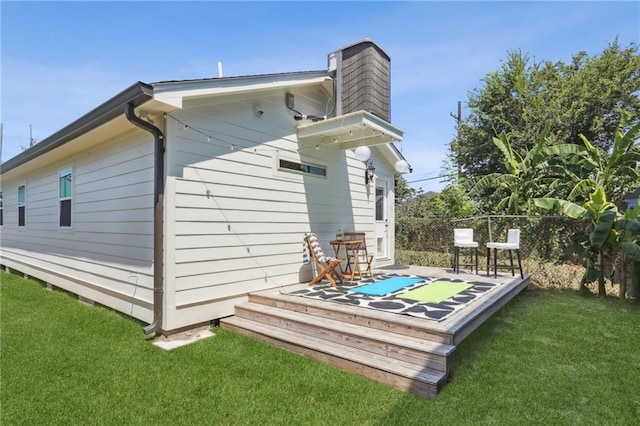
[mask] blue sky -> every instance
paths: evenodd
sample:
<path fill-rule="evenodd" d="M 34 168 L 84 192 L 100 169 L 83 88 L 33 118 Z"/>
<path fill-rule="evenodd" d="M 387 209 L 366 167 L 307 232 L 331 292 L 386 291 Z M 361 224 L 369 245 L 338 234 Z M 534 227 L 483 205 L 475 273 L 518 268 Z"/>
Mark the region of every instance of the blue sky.
<path fill-rule="evenodd" d="M 9 159 L 29 145 L 30 124 L 35 141 L 42 140 L 137 81 L 152 82 L 217 76 L 217 62 L 222 61 L 225 76 L 317 70 L 327 69 L 327 54 L 355 41 L 371 37 L 391 56 L 391 122 L 405 131 L 404 141 L 398 146 L 415 170 L 405 178 L 417 189 L 440 191 L 444 185 L 437 179 L 455 131 L 456 102 L 463 101 L 463 116 L 469 91 L 480 86 L 485 74 L 499 69 L 509 50 L 519 49 L 537 61 L 568 61 L 580 50 L 596 56 L 617 37 L 623 47 L 640 40 L 640 2 L 575 2 L 479 2 L 363 2 L 13 2 L 1 1 L 1 119 L 3 126 L 3 161 Z"/>

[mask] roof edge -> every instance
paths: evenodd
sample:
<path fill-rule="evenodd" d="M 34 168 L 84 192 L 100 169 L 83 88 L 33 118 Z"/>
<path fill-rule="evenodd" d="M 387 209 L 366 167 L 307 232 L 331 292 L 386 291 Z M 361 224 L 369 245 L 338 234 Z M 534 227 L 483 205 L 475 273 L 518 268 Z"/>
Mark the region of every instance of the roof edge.
<path fill-rule="evenodd" d="M 106 101 L 86 114 L 60 130 L 7 161 L 0 164 L 0 174 L 3 174 L 44 154 L 110 121 L 124 113 L 124 105 L 132 101 L 136 107 L 152 99 L 153 95 L 153 86 L 139 81 Z"/>
<path fill-rule="evenodd" d="M 201 85 L 205 83 L 211 83 L 211 85 L 223 85 L 227 83 L 235 83 L 239 85 L 258 80 L 271 79 L 291 79 L 292 77 L 299 78 L 319 77 L 328 75 L 328 70 L 312 70 L 308 71 L 287 72 L 277 73 L 259 74 L 238 76 L 218 77 L 212 77 L 195 79 L 177 80 L 168 80 L 149 83 L 155 90 L 162 89 L 166 87 L 190 85 Z"/>

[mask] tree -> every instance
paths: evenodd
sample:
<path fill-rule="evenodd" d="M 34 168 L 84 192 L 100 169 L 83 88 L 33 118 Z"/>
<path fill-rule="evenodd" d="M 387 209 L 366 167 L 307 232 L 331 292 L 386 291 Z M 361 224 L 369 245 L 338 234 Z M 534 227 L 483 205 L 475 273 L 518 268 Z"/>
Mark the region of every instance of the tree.
<path fill-rule="evenodd" d="M 570 63 L 532 62 L 528 56 L 519 51 L 510 51 L 500 70 L 488 74 L 482 81 L 482 85 L 469 93 L 468 106 L 471 111 L 459 126 L 456 157 L 452 160 L 459 164 L 471 184 L 480 177 L 494 173 L 507 173 L 499 147 L 492 143 L 493 138 L 503 132 L 509 135 L 509 142 L 514 152 L 527 153 L 538 143 L 545 125 L 549 125 L 548 141 L 550 145 L 575 142 L 581 133 L 594 145 L 606 151 L 614 144 L 611 137 L 620 119 L 622 110 L 630 111 L 636 122 L 640 117 L 640 58 L 637 44 L 633 43 L 622 49 L 616 39 L 600 55 L 590 56 L 583 52 L 574 55 Z M 495 206 L 496 200 L 491 198 L 491 192 L 478 194 Z"/>
<path fill-rule="evenodd" d="M 401 205 L 408 202 L 416 196 L 417 192 L 414 188 L 409 187 L 407 182 L 402 175 L 395 175 L 395 206 Z"/>
<path fill-rule="evenodd" d="M 624 132 L 631 118 L 628 112 L 623 112 L 621 120 L 614 134 L 612 147 L 607 151 L 595 145 L 591 144 L 585 135 L 579 135 L 583 145 L 571 144 L 560 144 L 548 149 L 548 153 L 569 159 L 565 164 L 570 164 L 565 171 L 569 172 L 574 184 L 568 196 L 570 200 L 586 198 L 589 193 L 595 192 L 597 188 L 602 187 L 606 195 L 619 208 L 623 207 L 623 201 L 627 192 L 640 186 L 640 171 L 637 166 L 640 161 L 640 145 L 636 142 L 640 131 L 640 121 Z"/>
<path fill-rule="evenodd" d="M 524 157 L 514 150 L 510 142 L 510 137 L 503 131 L 499 137 L 493 137 L 493 142 L 503 155 L 503 161 L 506 173 L 497 172 L 481 177 L 470 191 L 471 196 L 490 189 L 495 189 L 495 195 L 503 198 L 492 208 L 492 213 L 501 213 L 505 211 L 512 214 L 530 213 L 533 207 L 532 199 L 550 191 L 557 180 L 552 177 L 547 177 L 546 173 L 550 169 L 545 149 L 548 143 L 548 126 L 541 134 L 538 143 Z"/>
<path fill-rule="evenodd" d="M 574 250 L 583 260 L 586 270 L 582 283 L 583 291 L 587 282 L 598 280 L 599 295 L 605 295 L 604 283 L 605 279 L 604 259 L 616 250 L 622 253 L 622 274 L 620 278 L 620 297 L 624 298 L 626 290 L 626 275 L 632 261 L 636 263 L 640 261 L 640 248 L 638 241 L 640 234 L 640 208 L 637 207 L 623 215 L 617 210 L 626 189 L 640 186 L 640 174 L 637 166 L 640 161 L 640 146 L 637 142 L 640 132 L 640 121 L 625 131 L 630 116 L 625 112 L 619 126 L 614 133 L 613 145 L 609 153 L 591 144 L 584 135 L 580 135 L 584 146 L 560 145 L 553 150 L 556 155 L 576 157 L 584 175 L 572 192 L 573 196 L 589 192 L 588 201 L 581 205 L 565 199 L 550 197 L 535 198 L 534 202 L 536 206 L 549 210 L 559 208 L 564 215 L 574 219 L 587 221 L 587 225 L 583 230 L 573 234 L 572 239 Z"/>
<path fill-rule="evenodd" d="M 462 218 L 474 216 L 479 211 L 476 203 L 472 201 L 463 187 L 459 185 L 449 185 L 443 189 L 441 193 L 433 195 L 426 200 L 426 210 L 430 215 L 451 218 Z"/>

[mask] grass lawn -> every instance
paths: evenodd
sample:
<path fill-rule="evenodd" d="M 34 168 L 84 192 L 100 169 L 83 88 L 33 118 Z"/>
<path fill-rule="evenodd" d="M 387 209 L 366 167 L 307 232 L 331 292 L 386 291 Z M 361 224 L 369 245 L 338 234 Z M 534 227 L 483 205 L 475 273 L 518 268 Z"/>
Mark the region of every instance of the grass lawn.
<path fill-rule="evenodd" d="M 458 346 L 454 379 L 446 386 L 434 403 L 224 330 L 215 329 L 216 336 L 167 352 L 152 345 L 141 333 L 142 324 L 105 308 L 86 306 L 64 292 L 49 291 L 39 283 L 1 272 L 0 299 L 0 403 L 2 425 L 74 424 L 153 425 L 235 424 L 268 425 L 357 425 L 563 424 L 624 425 L 639 424 L 640 412 L 640 304 L 592 297 L 586 298 L 569 291 L 526 290 Z"/>

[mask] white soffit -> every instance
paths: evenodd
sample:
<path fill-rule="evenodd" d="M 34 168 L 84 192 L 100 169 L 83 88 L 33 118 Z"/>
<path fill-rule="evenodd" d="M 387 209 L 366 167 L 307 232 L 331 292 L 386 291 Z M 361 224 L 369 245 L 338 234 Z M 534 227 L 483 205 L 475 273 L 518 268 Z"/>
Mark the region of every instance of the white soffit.
<path fill-rule="evenodd" d="M 308 124 L 302 124 L 297 127 L 298 140 L 304 144 L 331 145 L 336 145 L 341 149 L 351 149 L 361 146 L 371 146 L 401 141 L 403 137 L 403 131 L 384 120 L 366 111 L 362 110 L 346 114 L 336 117 Z"/>

